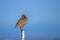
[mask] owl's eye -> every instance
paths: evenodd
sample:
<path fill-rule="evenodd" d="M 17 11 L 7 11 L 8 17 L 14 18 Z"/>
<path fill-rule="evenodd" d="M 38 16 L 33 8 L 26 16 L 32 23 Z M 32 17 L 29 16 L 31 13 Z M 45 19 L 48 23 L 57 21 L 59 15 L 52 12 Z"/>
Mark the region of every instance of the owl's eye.
<path fill-rule="evenodd" d="M 25 15 L 24 18 L 26 18 Z"/>

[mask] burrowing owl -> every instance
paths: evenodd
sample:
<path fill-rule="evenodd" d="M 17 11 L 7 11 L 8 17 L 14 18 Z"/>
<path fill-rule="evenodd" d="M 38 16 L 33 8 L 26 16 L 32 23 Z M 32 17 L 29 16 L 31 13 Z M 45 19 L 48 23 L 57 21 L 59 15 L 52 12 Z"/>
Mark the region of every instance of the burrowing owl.
<path fill-rule="evenodd" d="M 16 25 L 16 27 L 20 27 L 21 28 L 26 24 L 28 19 L 26 15 L 27 14 L 23 14 L 19 20 L 18 21 Z"/>

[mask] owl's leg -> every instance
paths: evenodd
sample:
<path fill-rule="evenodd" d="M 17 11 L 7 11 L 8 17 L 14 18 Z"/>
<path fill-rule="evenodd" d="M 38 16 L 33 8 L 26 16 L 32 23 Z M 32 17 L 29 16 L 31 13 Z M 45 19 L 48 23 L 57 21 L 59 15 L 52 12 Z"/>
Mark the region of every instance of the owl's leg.
<path fill-rule="evenodd" d="M 20 27 L 21 31 L 23 30 L 23 27 Z"/>

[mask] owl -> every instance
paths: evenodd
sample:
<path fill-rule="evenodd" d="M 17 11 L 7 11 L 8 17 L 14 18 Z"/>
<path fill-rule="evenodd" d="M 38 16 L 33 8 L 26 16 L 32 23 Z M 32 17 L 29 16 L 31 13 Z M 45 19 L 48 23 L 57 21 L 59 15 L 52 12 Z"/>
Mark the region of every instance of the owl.
<path fill-rule="evenodd" d="M 26 15 L 27 14 L 23 14 L 16 24 L 16 27 L 20 27 L 21 28 L 26 24 L 28 19 Z"/>

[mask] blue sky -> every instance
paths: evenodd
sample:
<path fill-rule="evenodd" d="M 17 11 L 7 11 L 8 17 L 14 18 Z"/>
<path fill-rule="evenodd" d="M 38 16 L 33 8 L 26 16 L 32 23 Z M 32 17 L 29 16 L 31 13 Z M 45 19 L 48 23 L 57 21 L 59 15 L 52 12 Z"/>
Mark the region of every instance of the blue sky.
<path fill-rule="evenodd" d="M 18 28 L 15 29 L 15 24 L 16 24 L 18 20 L 24 12 L 25 13 L 26 13 L 28 17 L 28 21 L 26 25 L 25 24 L 24 28 L 26 32 L 24 33 L 26 33 L 26 37 L 60 37 L 60 0 L 0 0 L 0 36 L 2 37 L 6 36 L 4 37 L 13 37 L 11 36 L 15 37 L 19 37 L 21 33 L 20 29 Z"/>

